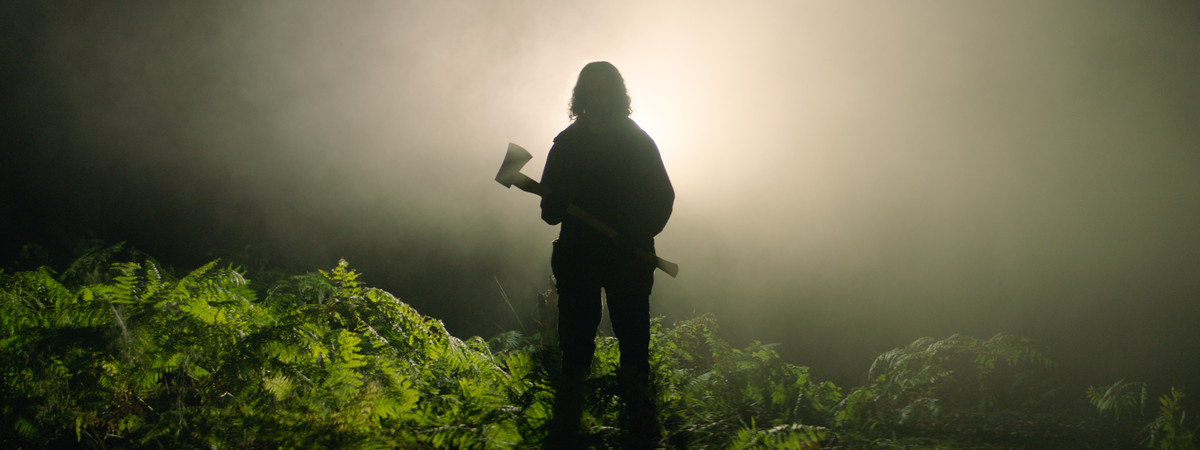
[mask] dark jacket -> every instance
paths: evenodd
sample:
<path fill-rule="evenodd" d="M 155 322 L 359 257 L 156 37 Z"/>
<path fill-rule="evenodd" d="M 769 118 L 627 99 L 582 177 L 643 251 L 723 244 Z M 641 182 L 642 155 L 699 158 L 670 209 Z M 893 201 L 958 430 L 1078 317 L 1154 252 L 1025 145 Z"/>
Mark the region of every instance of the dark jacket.
<path fill-rule="evenodd" d="M 672 211 L 674 192 L 655 143 L 633 120 L 621 116 L 605 118 L 582 116 L 556 137 L 540 181 L 550 192 L 542 200 L 542 219 L 552 225 L 562 223 L 559 241 L 589 242 L 603 239 L 601 234 L 567 213 L 567 204 L 572 203 L 618 231 L 623 237 L 639 247 L 651 249 L 654 236 L 664 228 Z"/>

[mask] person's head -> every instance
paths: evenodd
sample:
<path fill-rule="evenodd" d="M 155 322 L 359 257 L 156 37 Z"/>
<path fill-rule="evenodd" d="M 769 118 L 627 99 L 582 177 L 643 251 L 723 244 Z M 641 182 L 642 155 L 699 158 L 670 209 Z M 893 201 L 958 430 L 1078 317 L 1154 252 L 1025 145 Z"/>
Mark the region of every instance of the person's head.
<path fill-rule="evenodd" d="M 587 64 L 581 71 L 573 92 L 570 102 L 569 115 L 572 119 L 586 115 L 596 115 L 628 117 L 631 113 L 631 102 L 623 79 L 617 68 L 608 62 L 600 61 Z"/>

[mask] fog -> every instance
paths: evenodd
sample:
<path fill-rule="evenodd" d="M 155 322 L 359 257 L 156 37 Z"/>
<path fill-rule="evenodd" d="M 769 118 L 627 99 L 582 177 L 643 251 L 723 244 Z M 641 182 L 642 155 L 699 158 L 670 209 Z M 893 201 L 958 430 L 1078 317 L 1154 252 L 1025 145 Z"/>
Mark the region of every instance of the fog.
<path fill-rule="evenodd" d="M 566 107 L 575 77 L 587 61 L 610 60 L 624 73 L 633 101 L 634 117 L 657 142 L 677 193 L 674 216 L 656 242 L 660 255 L 681 265 L 677 280 L 658 274 L 651 310 L 672 320 L 711 312 L 731 342 L 780 342 L 784 357 L 842 385 L 860 382 L 874 355 L 926 335 L 1017 333 L 1040 339 L 1079 383 L 1109 383 L 1120 378 L 1200 389 L 1194 376 L 1200 365 L 1200 58 L 1200 8 L 1189 2 L 1056 1 L 970 2 L 912 2 L 474 2 L 5 2 L 0 4 L 3 98 L 2 210 L 3 262 L 13 261 L 24 243 L 37 242 L 62 255 L 83 235 L 128 243 L 180 268 L 203 263 L 218 254 L 250 253 L 288 270 L 327 268 L 346 257 L 368 283 L 388 289 L 461 335 L 489 335 L 519 326 L 496 285 L 502 285 L 520 314 L 532 315 L 534 294 L 548 286 L 550 243 L 558 231 L 540 221 L 536 198 L 492 181 L 509 141 L 535 154 L 524 172 L 537 179 L 553 137 L 569 123 Z"/>

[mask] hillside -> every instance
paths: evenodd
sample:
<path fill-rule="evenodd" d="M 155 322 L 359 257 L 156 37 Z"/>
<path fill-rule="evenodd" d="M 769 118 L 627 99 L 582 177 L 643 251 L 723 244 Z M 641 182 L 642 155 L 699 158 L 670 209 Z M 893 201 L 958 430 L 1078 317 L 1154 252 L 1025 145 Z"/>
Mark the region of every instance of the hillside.
<path fill-rule="evenodd" d="M 44 267 L 0 271 L 0 446 L 6 448 L 82 447 L 97 448 L 236 448 L 265 447 L 420 448 L 527 448 L 541 445 L 554 394 L 555 353 L 551 333 L 530 318 L 526 327 L 486 339 L 453 337 L 436 318 L 425 316 L 388 292 L 363 285 L 345 260 L 329 270 L 292 275 L 263 271 L 255 281 L 233 265 L 216 261 L 179 274 L 148 256 L 117 246 L 93 249 L 63 269 Z M 812 379 L 807 368 L 784 362 L 769 343 L 734 348 L 719 337 L 717 318 L 706 315 L 671 324 L 653 322 L 652 357 L 665 446 L 675 448 L 1122 448 L 1133 446 L 1195 448 L 1195 422 L 1182 413 L 1182 393 L 1172 389 L 1155 400 L 1145 384 L 1121 381 L 1085 392 L 1063 392 L 1050 351 L 1021 336 L 925 338 L 878 356 L 862 386 L 847 388 Z M 599 336 L 585 417 L 589 447 L 619 447 L 622 437 L 615 386 L 616 346 L 613 338 Z M 553 307 L 553 290 L 541 298 Z"/>

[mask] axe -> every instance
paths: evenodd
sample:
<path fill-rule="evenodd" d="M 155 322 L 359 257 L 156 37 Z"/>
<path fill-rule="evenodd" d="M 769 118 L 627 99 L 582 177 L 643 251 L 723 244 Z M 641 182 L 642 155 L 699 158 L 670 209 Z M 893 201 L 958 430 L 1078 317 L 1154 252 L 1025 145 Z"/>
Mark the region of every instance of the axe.
<path fill-rule="evenodd" d="M 506 154 L 495 180 L 507 188 L 515 185 L 522 190 L 543 197 L 550 192 L 543 185 L 520 172 L 521 168 L 532 158 L 531 154 L 519 145 L 510 142 Z M 616 242 L 620 242 L 618 232 L 589 213 L 573 204 L 568 204 L 567 212 L 600 232 Z M 638 257 L 654 262 L 656 267 L 672 277 L 676 277 L 678 273 L 678 265 L 659 257 L 644 249 L 637 248 L 632 249 Z"/>

